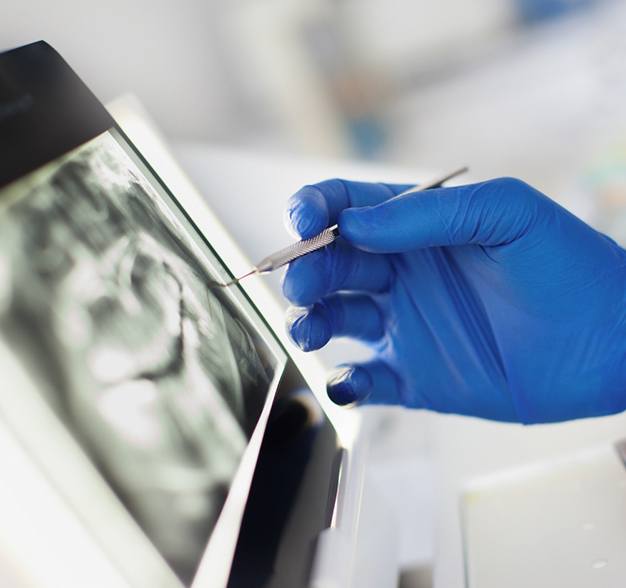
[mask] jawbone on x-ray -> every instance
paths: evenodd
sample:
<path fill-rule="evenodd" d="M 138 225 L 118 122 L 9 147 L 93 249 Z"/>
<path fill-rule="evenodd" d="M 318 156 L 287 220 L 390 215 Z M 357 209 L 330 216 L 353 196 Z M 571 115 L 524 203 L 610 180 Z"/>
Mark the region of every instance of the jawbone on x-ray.
<path fill-rule="evenodd" d="M 228 295 L 210 287 L 214 277 L 207 262 L 208 248 L 202 255 L 180 217 L 148 181 L 112 133 L 107 133 L 4 190 L 0 210 L 0 276 L 0 335 L 6 339 L 56 413 L 67 426 L 152 541 L 183 580 L 191 579 L 221 508 L 277 368 L 276 357 Z"/>

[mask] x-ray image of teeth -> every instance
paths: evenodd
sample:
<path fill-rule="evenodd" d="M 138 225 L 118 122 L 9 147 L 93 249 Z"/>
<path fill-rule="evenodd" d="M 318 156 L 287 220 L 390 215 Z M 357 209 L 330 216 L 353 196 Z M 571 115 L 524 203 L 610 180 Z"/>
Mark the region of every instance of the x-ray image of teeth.
<path fill-rule="evenodd" d="M 71 154 L 7 188 L 0 198 L 0 272 L 4 282 L 0 290 L 0 336 L 6 339 L 52 407 L 70 429 L 157 548 L 185 582 L 193 577 L 277 368 L 275 356 L 224 292 L 206 286 L 214 279 L 183 225 L 112 135 L 108 132 Z"/>

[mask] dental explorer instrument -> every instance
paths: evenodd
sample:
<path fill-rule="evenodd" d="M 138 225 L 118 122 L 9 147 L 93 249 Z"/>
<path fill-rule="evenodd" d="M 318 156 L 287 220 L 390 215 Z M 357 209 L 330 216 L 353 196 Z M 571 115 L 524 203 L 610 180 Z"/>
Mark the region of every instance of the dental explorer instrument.
<path fill-rule="evenodd" d="M 298 241 L 264 258 L 259 262 L 248 272 L 224 284 L 218 284 L 224 287 L 228 287 L 251 275 L 269 273 L 303 256 L 320 249 L 332 243 L 340 236 L 338 225 L 336 224 L 325 229 L 318 234 L 310 238 Z M 426 190 L 439 187 L 447 181 L 468 171 L 468 167 L 462 167 L 449 173 L 444 176 L 423 184 L 415 186 L 395 196 L 389 200 L 394 200 L 412 194 Z"/>

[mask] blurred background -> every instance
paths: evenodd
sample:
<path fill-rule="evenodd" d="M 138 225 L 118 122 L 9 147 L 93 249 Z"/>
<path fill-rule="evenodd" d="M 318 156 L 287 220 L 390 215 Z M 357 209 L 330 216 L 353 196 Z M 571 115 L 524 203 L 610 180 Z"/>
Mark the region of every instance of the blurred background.
<path fill-rule="evenodd" d="M 620 0 L 326 0 L 299 2 L 284 0 L 178 0 L 109 0 L 105 2 L 24 0 L 4 4 L 0 24 L 0 48 L 8 48 L 43 38 L 58 49 L 104 102 L 129 91 L 137 95 L 170 141 L 199 141 L 271 153 L 369 160 L 437 170 L 469 163 L 476 178 L 510 175 L 522 177 L 623 242 L 626 238 L 626 2 Z"/>

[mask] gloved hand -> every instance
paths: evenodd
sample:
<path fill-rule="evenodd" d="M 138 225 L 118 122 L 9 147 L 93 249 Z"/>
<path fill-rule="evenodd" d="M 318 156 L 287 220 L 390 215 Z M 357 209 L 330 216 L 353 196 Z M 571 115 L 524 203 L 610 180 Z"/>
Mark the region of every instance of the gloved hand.
<path fill-rule="evenodd" d="M 332 337 L 347 336 L 367 342 L 375 353 L 370 363 L 344 366 L 329 379 L 328 394 L 337 403 L 395 404 L 506 421 L 537 423 L 610 414 L 626 409 L 626 251 L 523 181 L 505 178 L 467 186 L 435 189 L 393 200 L 388 199 L 409 187 L 335 180 L 304 187 L 290 199 L 288 211 L 291 224 L 303 239 L 338 221 L 341 237 L 335 244 L 291 263 L 282 284 L 285 296 L 300 309 L 290 313 L 289 332 L 303 350 L 319 349 Z"/>

